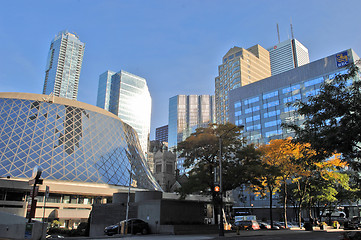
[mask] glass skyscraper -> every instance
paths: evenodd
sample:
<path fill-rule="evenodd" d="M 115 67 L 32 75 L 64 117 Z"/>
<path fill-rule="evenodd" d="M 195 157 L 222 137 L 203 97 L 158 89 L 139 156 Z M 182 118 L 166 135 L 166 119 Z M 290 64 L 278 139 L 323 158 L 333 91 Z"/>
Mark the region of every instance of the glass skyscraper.
<path fill-rule="evenodd" d="M 97 106 L 105 109 L 113 113 L 126 123 L 130 125 L 137 133 L 143 153 L 147 152 L 148 146 L 148 142 L 150 131 L 151 109 L 151 98 L 146 81 L 144 78 L 135 75 L 122 70 L 116 73 L 111 71 L 107 71 L 99 76 L 99 80 L 97 102 Z"/>
<path fill-rule="evenodd" d="M 80 41 L 78 36 L 67 31 L 63 31 L 58 33 L 51 43 L 47 61 L 45 78 L 43 90 L 43 94 L 52 94 L 55 96 L 71 99 L 77 99 L 78 87 L 80 74 L 84 52 L 85 44 Z"/>
<path fill-rule="evenodd" d="M 169 108 L 168 131 L 168 146 L 170 150 L 174 149 L 178 143 L 185 140 L 199 127 L 207 127 L 209 123 L 215 123 L 214 103 L 215 105 L 214 96 L 208 95 L 178 95 L 169 99 Z M 177 167 L 180 171 L 180 174 L 186 173 L 184 168 L 183 163 L 184 159 L 177 159 Z"/>

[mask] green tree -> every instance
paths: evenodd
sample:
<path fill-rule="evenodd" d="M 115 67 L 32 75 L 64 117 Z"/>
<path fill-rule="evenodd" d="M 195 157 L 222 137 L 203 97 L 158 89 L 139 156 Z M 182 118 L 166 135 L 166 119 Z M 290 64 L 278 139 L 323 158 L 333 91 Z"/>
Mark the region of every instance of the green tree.
<path fill-rule="evenodd" d="M 253 145 L 247 146 L 239 128 L 231 123 L 224 124 L 211 124 L 206 128 L 199 128 L 184 141 L 179 143 L 177 149 L 180 158 L 184 158 L 184 167 L 192 169 L 188 173 L 188 181 L 182 185 L 179 191 L 183 197 L 188 194 L 195 193 L 211 195 L 215 205 L 219 199 L 218 193 L 214 191 L 215 183 L 215 170 L 219 165 L 219 145 L 220 136 L 222 139 L 222 154 L 221 158 L 222 162 L 222 187 L 223 193 L 228 190 L 234 189 L 246 180 L 244 174 L 242 177 L 242 169 L 243 163 L 257 156 L 257 152 Z"/>
<path fill-rule="evenodd" d="M 361 162 L 354 159 L 361 159 L 361 85 L 359 69 L 356 63 L 350 65 L 346 73 L 336 75 L 333 79 L 325 81 L 321 86 L 318 95 L 309 98 L 308 102 L 297 101 L 294 105 L 297 109 L 298 114 L 304 116 L 305 120 L 302 125 L 288 124 L 282 125 L 295 131 L 295 137 L 299 142 L 310 143 L 312 148 L 316 150 L 318 159 L 321 161 L 336 152 L 342 154 L 342 157 L 348 161 L 350 167 L 357 171 L 361 170 Z"/>

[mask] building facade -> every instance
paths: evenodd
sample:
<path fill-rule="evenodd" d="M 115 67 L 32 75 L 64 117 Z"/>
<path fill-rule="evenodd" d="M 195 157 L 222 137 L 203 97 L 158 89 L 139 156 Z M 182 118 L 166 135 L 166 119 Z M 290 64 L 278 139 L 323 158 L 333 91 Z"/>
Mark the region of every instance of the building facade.
<path fill-rule="evenodd" d="M 317 95 L 323 82 L 332 79 L 338 74 L 346 73 L 348 64 L 356 62 L 359 58 L 351 48 L 344 51 L 293 69 L 234 90 L 230 91 L 229 101 L 230 111 L 230 122 L 235 124 L 244 126 L 245 135 L 251 143 L 267 143 L 272 139 L 293 136 L 290 130 L 280 128 L 282 123 L 289 123 L 300 124 L 304 121 L 302 117 L 295 113 L 295 108 L 291 105 L 297 100 L 307 101 L 310 96 Z"/>
<path fill-rule="evenodd" d="M 224 123 L 229 122 L 228 105 L 229 100 L 228 97 L 228 93 L 232 90 L 271 76 L 270 57 L 268 51 L 259 45 L 256 45 L 247 49 L 236 47 L 231 48 L 222 59 L 222 64 L 218 66 L 218 75 L 215 79 L 216 122 L 224 124 Z"/>
<path fill-rule="evenodd" d="M 116 73 L 111 71 L 108 71 L 100 75 L 99 80 L 97 102 L 97 106 L 107 110 L 116 115 L 126 123 L 128 124 L 137 132 L 143 154 L 147 153 L 150 130 L 151 110 L 151 98 L 146 81 L 146 79 L 127 72 L 122 70 Z"/>
<path fill-rule="evenodd" d="M 162 142 L 168 142 L 168 125 L 163 126 L 158 128 L 156 128 L 156 133 L 155 140 Z"/>
<path fill-rule="evenodd" d="M 199 127 L 207 127 L 209 123 L 215 123 L 215 117 L 214 96 L 208 95 L 178 95 L 169 99 L 169 108 L 168 131 L 168 146 L 171 151 L 176 147 L 178 143 L 185 140 Z M 185 169 L 183 167 L 183 159 L 178 159 L 177 163 L 177 167 L 181 174 L 185 173 Z"/>
<path fill-rule="evenodd" d="M 278 74 L 309 63 L 309 56 L 308 49 L 297 40 L 295 39 L 289 39 L 273 46 L 267 49 L 270 53 L 270 57 L 271 69 L 272 75 L 276 75 Z"/>
<path fill-rule="evenodd" d="M 58 33 L 51 43 L 47 61 L 45 78 L 43 90 L 43 94 L 49 95 L 52 94 L 55 96 L 71 99 L 77 99 L 78 87 L 80 74 L 84 52 L 85 44 L 79 40 L 79 38 L 76 34 L 70 33 L 67 31 L 63 31 Z"/>
<path fill-rule="evenodd" d="M 176 180 L 176 154 L 166 150 L 158 150 L 154 155 L 154 176 L 158 183 L 165 192 L 170 192 L 172 187 Z"/>

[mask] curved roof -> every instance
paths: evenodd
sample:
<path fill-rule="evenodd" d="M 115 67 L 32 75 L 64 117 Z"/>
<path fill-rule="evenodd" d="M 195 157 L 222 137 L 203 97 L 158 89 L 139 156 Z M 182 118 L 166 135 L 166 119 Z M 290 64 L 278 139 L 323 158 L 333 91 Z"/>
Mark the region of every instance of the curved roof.
<path fill-rule="evenodd" d="M 47 102 L 59 104 L 66 105 L 92 111 L 117 119 L 123 122 L 124 123 L 119 117 L 108 111 L 90 104 L 89 104 L 75 100 L 59 97 L 51 95 L 37 94 L 31 93 L 9 92 L 0 92 L 0 98 L 9 98 L 14 99 L 31 100 L 45 102 Z"/>

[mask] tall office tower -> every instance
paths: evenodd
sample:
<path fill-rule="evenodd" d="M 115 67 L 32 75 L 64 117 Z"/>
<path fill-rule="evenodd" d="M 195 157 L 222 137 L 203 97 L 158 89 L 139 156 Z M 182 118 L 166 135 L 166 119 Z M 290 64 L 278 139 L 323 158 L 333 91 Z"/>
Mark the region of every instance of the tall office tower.
<path fill-rule="evenodd" d="M 295 39 L 289 39 L 274 46 L 267 49 L 269 51 L 270 55 L 271 68 L 272 76 L 292 69 L 309 63 L 309 56 L 308 49 L 297 40 Z"/>
<path fill-rule="evenodd" d="M 228 92 L 233 89 L 243 86 L 271 76 L 271 72 L 269 52 L 258 44 L 247 49 L 238 47 L 234 47 L 229 50 L 223 58 L 222 64 L 218 66 L 219 75 L 215 79 L 216 122 L 219 124 L 229 122 L 228 109 Z"/>
<path fill-rule="evenodd" d="M 85 44 L 79 40 L 78 36 L 67 31 L 62 31 L 55 37 L 51 43 L 46 67 L 46 73 L 43 90 L 43 93 L 48 95 L 52 93 L 53 95 L 70 99 L 77 99 L 78 87 L 80 74 L 84 52 Z"/>
<path fill-rule="evenodd" d="M 105 109 L 113 113 L 126 123 L 130 125 L 137 133 L 143 153 L 146 153 L 148 148 L 148 142 L 150 131 L 151 107 L 151 98 L 146 81 L 146 79 L 127 72 L 122 70 L 116 73 L 111 71 L 107 71 L 99 76 L 99 80 L 97 102 L 97 106 Z"/>
<path fill-rule="evenodd" d="M 110 94 L 111 84 L 111 77 L 116 73 L 108 70 L 99 76 L 99 81 L 98 90 L 97 101 L 96 106 L 97 106 L 106 110 L 109 111 Z"/>
<path fill-rule="evenodd" d="M 208 95 L 178 95 L 169 99 L 169 108 L 168 131 L 168 146 L 171 151 L 176 147 L 179 142 L 184 141 L 188 137 L 194 132 L 196 128 L 201 127 L 207 127 L 209 123 L 215 123 L 214 103 L 215 105 L 214 96 Z M 183 163 L 184 159 L 177 159 L 177 167 L 180 171 L 180 174 L 186 173 L 183 167 Z"/>
<path fill-rule="evenodd" d="M 156 128 L 156 135 L 155 140 L 162 142 L 168 142 L 168 125 L 163 126 L 158 128 Z"/>

